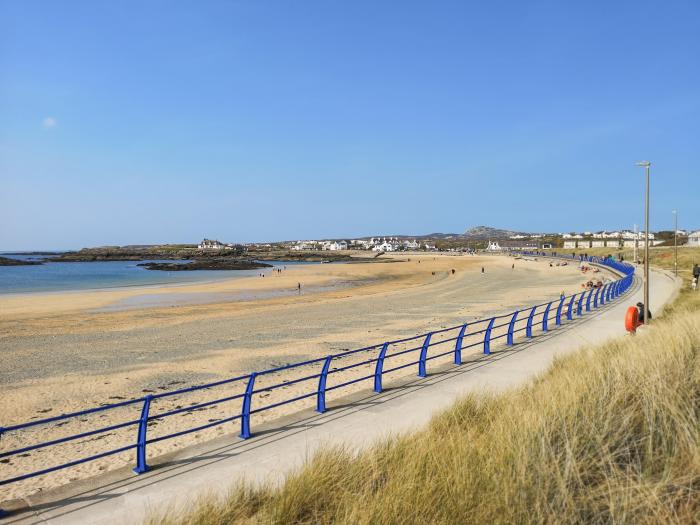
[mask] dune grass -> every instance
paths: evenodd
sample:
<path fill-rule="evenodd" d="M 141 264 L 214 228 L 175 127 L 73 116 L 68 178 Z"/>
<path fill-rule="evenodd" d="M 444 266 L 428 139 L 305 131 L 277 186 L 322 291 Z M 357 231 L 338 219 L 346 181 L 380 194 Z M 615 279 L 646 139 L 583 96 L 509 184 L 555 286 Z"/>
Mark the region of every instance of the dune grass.
<path fill-rule="evenodd" d="M 152 524 L 321 523 L 373 524 L 382 523 L 512 523 L 535 522 L 598 523 L 699 523 L 700 513 L 700 294 L 685 290 L 670 312 L 639 333 L 557 360 L 550 370 L 527 387 L 496 395 L 466 397 L 449 410 L 437 416 L 426 430 L 380 443 L 361 453 L 340 449 L 325 450 L 279 487 L 236 486 L 228 498 L 200 500 L 186 516 L 152 518 Z"/>

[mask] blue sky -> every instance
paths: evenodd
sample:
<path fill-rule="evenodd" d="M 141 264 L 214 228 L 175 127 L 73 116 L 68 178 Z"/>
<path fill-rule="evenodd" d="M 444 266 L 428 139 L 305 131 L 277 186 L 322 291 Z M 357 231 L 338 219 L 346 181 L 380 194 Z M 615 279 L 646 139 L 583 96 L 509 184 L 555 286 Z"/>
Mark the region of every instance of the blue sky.
<path fill-rule="evenodd" d="M 679 209 L 680 227 L 700 227 L 700 2 L 624 2 L 304 1 L 100 2 L 0 1 L 0 249 L 77 248 L 90 245 L 197 241 L 204 236 L 236 241 L 347 237 L 384 233 L 456 232 L 481 224 L 531 231 L 560 231 L 629 227 L 642 220 L 643 178 L 635 160 L 652 160 L 652 228 L 672 228 L 672 209 Z"/>

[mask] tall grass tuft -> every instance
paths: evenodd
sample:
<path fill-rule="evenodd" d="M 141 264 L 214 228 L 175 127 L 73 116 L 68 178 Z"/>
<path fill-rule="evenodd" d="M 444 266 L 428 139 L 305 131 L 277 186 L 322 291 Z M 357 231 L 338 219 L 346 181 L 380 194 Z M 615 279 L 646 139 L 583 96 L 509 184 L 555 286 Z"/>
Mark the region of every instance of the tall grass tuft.
<path fill-rule="evenodd" d="M 371 449 L 357 454 L 345 449 L 326 449 L 279 487 L 237 486 L 228 498 L 203 500 L 186 517 L 154 517 L 153 523 L 203 524 L 266 523 L 333 523 L 362 524 L 393 523 L 519 523 L 528 522 L 609 523 L 699 523 L 700 515 L 700 314 L 697 297 L 688 295 L 670 316 L 637 333 L 556 361 L 549 371 L 527 387 L 497 395 L 471 395 L 435 418 L 426 430 L 379 443 Z"/>

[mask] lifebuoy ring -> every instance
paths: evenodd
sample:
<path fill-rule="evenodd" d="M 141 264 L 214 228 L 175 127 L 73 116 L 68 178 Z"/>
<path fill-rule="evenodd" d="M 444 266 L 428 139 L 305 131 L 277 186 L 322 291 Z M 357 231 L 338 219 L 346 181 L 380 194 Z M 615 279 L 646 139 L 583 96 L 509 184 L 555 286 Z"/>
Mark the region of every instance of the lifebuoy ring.
<path fill-rule="evenodd" d="M 636 328 L 640 325 L 639 320 L 639 313 L 637 307 L 631 305 L 627 310 L 625 316 L 625 328 L 628 332 L 632 333 L 636 332 Z"/>

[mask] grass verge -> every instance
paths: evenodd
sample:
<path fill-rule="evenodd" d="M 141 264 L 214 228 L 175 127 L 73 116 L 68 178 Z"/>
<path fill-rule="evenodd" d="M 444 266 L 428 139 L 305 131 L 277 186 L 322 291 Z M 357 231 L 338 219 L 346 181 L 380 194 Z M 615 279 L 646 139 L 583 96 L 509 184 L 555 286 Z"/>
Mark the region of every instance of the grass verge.
<path fill-rule="evenodd" d="M 551 369 L 529 386 L 497 395 L 467 397 L 434 419 L 427 430 L 383 442 L 359 454 L 343 449 L 325 450 L 279 487 L 237 486 L 226 499 L 203 499 L 185 516 L 168 515 L 152 518 L 151 524 L 320 523 L 485 523 L 560 522 L 697 523 L 700 511 L 700 294 L 684 290 L 672 309 L 645 331 L 557 360 Z"/>

